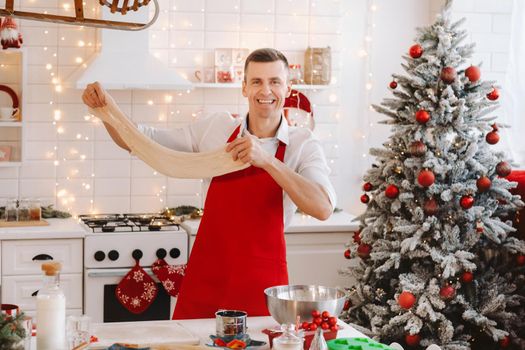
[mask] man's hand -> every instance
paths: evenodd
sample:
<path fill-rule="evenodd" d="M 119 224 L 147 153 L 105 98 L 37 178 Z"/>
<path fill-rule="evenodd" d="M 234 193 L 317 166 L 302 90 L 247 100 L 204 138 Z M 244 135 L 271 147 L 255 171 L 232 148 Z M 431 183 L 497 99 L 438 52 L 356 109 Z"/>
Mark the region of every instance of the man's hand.
<path fill-rule="evenodd" d="M 244 163 L 249 163 L 255 167 L 264 168 L 271 164 L 273 157 L 262 149 L 262 148 L 255 137 L 250 135 L 248 135 L 243 137 L 237 138 L 226 146 L 226 152 L 231 152 L 233 160 L 235 161 L 239 159 Z"/>
<path fill-rule="evenodd" d="M 106 106 L 106 93 L 102 87 L 98 82 L 91 83 L 93 84 L 88 84 L 82 95 L 82 99 L 85 104 L 90 107 L 93 108 L 103 107 Z"/>

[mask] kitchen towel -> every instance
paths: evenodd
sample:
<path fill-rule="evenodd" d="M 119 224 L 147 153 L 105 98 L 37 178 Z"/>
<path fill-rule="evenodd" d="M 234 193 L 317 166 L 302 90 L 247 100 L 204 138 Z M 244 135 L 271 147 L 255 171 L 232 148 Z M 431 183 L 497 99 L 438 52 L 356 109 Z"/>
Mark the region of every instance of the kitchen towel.
<path fill-rule="evenodd" d="M 163 259 L 157 259 L 152 266 L 152 270 L 162 284 L 167 293 L 173 297 L 177 297 L 182 283 L 183 278 L 185 274 L 186 265 L 170 265 Z"/>
<path fill-rule="evenodd" d="M 138 258 L 136 264 L 119 283 L 115 292 L 117 298 L 126 309 L 135 314 L 139 314 L 145 311 L 149 307 L 156 297 L 158 292 L 158 288 L 154 280 L 140 267 Z"/>

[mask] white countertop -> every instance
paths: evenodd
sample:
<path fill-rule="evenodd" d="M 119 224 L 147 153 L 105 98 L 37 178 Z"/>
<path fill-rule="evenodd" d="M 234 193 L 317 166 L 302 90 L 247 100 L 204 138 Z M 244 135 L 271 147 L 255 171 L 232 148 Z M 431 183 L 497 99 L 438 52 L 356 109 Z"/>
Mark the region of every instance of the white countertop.
<path fill-rule="evenodd" d="M 292 219 L 290 226 L 285 231 L 285 233 L 307 233 L 314 232 L 312 233 L 325 232 L 350 232 L 358 230 L 359 226 L 359 222 L 353 222 L 354 216 L 344 212 L 339 212 L 333 214 L 330 218 L 325 221 L 318 220 L 308 215 L 296 213 Z M 192 235 L 196 235 L 200 222 L 199 218 L 192 220 L 187 220 L 182 223 L 181 226 Z"/>
<path fill-rule="evenodd" d="M 87 232 L 80 226 L 77 219 L 72 218 L 62 219 L 55 218 L 53 219 L 44 219 L 49 222 L 49 226 L 35 226 L 0 228 L 0 240 L 38 239 L 53 239 L 76 238 L 83 238 Z"/>

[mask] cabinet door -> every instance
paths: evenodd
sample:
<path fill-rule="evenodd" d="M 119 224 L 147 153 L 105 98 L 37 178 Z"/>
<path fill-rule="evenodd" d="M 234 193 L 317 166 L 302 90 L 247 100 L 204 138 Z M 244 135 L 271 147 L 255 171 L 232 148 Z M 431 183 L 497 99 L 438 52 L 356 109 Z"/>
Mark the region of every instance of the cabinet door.
<path fill-rule="evenodd" d="M 354 285 L 355 281 L 346 276 L 339 275 L 339 270 L 356 262 L 344 258 L 345 244 L 352 238 L 353 232 L 346 233 L 294 233 L 286 234 L 288 271 L 290 284 L 297 284 L 350 287 Z"/>
<path fill-rule="evenodd" d="M 82 239 L 53 239 L 49 240 L 24 240 L 2 241 L 2 276 L 35 275 L 41 275 L 41 263 L 50 258 L 62 262 L 62 274 L 75 273 L 82 273 Z"/>
<path fill-rule="evenodd" d="M 2 303 L 13 304 L 18 305 L 22 311 L 29 310 L 36 310 L 36 297 L 32 295 L 42 287 L 42 276 L 38 275 L 32 276 L 3 276 L 2 281 Z M 82 274 L 61 274 L 60 279 L 60 284 L 66 298 L 66 308 L 71 309 L 82 309 Z"/>

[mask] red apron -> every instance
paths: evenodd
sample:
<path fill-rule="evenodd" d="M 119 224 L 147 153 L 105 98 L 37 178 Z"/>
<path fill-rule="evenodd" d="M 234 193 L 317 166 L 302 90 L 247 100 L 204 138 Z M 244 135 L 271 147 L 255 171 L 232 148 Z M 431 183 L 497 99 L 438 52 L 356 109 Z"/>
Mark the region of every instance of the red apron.
<path fill-rule="evenodd" d="M 203 216 L 191 254 L 172 319 L 213 318 L 218 309 L 243 310 L 251 316 L 265 316 L 269 314 L 266 306 L 264 289 L 271 286 L 288 284 L 283 216 L 283 190 L 265 170 L 252 166 L 246 169 L 212 178 L 205 203 Z M 275 157 L 283 162 L 286 145 L 280 141 Z M 238 126 L 227 141 L 232 142 L 240 131 Z"/>

